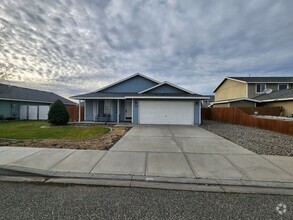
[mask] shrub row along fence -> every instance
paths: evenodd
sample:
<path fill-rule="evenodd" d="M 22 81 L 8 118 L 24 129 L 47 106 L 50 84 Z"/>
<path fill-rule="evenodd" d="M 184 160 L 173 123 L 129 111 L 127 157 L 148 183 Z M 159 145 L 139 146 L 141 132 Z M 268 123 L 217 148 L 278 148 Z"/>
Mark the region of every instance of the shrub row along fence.
<path fill-rule="evenodd" d="M 222 108 L 202 108 L 202 119 L 205 120 L 213 120 L 218 121 L 247 126 L 261 128 L 259 129 L 264 129 L 282 133 L 286 134 L 293 135 L 293 122 L 291 121 L 278 120 L 272 119 L 258 118 L 250 115 L 243 111 L 242 108 L 240 109 L 236 107 L 224 107 Z M 275 110 L 268 110 L 268 112 L 271 111 L 277 111 Z M 258 110 L 250 110 L 254 112 Z M 280 113 L 276 115 L 280 115 Z"/>
<path fill-rule="evenodd" d="M 79 119 L 79 107 L 77 106 L 66 106 L 66 108 L 68 112 L 70 117 L 69 116 L 69 121 L 72 122 L 77 122 Z M 85 107 L 81 106 L 81 118 L 82 122 L 84 118 L 84 108 Z"/>

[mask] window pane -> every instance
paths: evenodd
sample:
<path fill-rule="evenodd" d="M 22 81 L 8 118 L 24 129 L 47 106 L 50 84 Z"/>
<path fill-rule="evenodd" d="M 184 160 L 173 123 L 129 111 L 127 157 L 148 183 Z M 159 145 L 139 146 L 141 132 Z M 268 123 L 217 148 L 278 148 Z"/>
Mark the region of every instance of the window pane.
<path fill-rule="evenodd" d="M 265 90 L 266 86 L 265 84 L 256 84 L 256 91 L 257 93 L 261 93 Z"/>
<path fill-rule="evenodd" d="M 279 84 L 279 90 L 287 89 L 287 84 Z"/>

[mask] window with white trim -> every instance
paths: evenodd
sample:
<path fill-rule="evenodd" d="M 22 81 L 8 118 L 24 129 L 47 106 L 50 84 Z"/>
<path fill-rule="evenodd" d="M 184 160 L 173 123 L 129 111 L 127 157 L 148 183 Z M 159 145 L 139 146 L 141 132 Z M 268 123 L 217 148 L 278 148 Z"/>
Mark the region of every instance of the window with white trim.
<path fill-rule="evenodd" d="M 256 93 L 264 93 L 264 91 L 266 88 L 266 84 L 256 84 Z"/>
<path fill-rule="evenodd" d="M 283 90 L 288 88 L 288 84 L 286 84 L 282 83 L 284 84 L 278 84 L 278 90 Z"/>

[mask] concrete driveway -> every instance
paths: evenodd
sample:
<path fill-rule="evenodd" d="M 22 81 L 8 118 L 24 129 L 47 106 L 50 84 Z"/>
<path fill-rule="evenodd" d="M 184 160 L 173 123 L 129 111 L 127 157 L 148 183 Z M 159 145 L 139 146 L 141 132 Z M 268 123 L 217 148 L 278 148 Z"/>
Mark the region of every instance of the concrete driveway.
<path fill-rule="evenodd" d="M 217 135 L 198 127 L 190 126 L 147 126 L 137 126 L 133 128 L 118 142 L 113 146 L 105 157 L 113 158 L 109 165 L 107 162 L 107 168 L 119 166 L 123 167 L 122 160 L 130 166 L 134 168 L 140 168 L 139 175 L 156 176 L 201 178 L 224 179 L 261 180 L 292 180 L 293 174 L 292 166 L 293 158 L 261 156 L 254 153 Z M 278 167 L 275 163 L 281 158 L 283 158 L 282 168 Z M 104 164 L 100 162 L 100 167 Z"/>
<path fill-rule="evenodd" d="M 4 167 L 32 169 L 45 171 L 50 174 L 55 175 L 59 173 L 65 173 L 73 175 L 81 174 L 94 175 L 98 174 L 123 175 L 128 175 L 140 177 L 176 177 L 212 179 L 265 181 L 288 182 L 293 182 L 293 157 L 266 156 L 258 155 L 212 133 L 198 127 L 190 126 L 135 126 L 108 151 L 90 150 L 54 149 L 32 148 L 8 147 L 0 147 L 0 166 Z"/>

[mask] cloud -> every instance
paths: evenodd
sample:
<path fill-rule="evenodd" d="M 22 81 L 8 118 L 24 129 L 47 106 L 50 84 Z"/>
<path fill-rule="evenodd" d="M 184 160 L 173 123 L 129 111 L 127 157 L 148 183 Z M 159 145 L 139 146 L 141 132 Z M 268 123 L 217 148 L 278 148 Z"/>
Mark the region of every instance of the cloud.
<path fill-rule="evenodd" d="M 95 90 L 107 84 L 137 72 L 144 73 L 159 80 L 167 80 L 199 93 L 210 94 L 220 81 L 227 75 L 247 76 L 249 74 L 256 76 L 274 75 L 279 76 L 292 74 L 293 46 L 292 36 L 293 32 L 293 2 L 289 0 L 280 1 L 266 0 L 236 1 L 231 0 L 219 1 L 195 1 L 191 0 L 183 1 L 147 1 L 143 0 L 135 1 L 89 1 L 67 0 L 39 1 L 3 0 L 0 7 L 0 26 L 4 26 L 5 30 L 0 33 L 0 42 L 1 46 L 0 59 L 9 59 L 16 67 L 15 75 L 10 80 L 35 87 L 57 91 L 68 96 Z"/>

